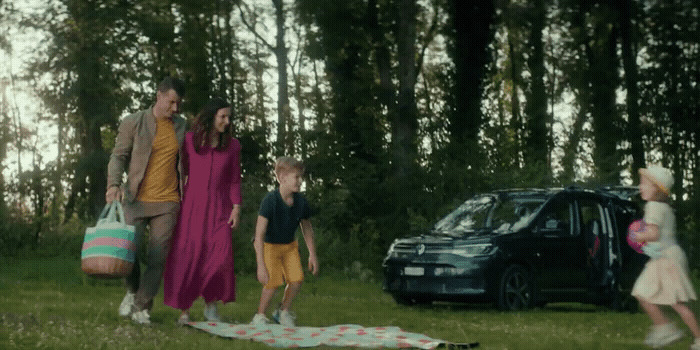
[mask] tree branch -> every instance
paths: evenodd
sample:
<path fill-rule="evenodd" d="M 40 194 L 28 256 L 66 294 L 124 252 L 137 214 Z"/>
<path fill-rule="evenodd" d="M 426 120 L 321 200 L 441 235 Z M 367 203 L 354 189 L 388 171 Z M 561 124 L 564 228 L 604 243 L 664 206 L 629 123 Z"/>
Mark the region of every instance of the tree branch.
<path fill-rule="evenodd" d="M 422 69 L 425 53 L 429 45 L 434 39 L 436 35 L 438 27 L 439 7 L 436 0 L 433 4 L 433 15 L 432 19 L 431 24 L 424 38 L 421 49 L 416 61 L 415 78 L 419 75 Z"/>
<path fill-rule="evenodd" d="M 276 47 L 272 45 L 256 31 L 255 27 L 249 23 L 245 17 L 243 8 L 241 6 L 239 2 L 237 5 L 239 9 L 241 19 L 244 25 L 249 29 L 252 34 L 262 42 L 264 46 L 269 47 L 267 48 L 274 52 L 276 49 Z"/>

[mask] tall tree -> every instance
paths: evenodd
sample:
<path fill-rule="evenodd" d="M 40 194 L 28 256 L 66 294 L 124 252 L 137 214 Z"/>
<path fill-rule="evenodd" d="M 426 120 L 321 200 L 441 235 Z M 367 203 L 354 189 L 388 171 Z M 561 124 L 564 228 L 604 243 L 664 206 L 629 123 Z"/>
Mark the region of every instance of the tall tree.
<path fill-rule="evenodd" d="M 619 86 L 619 76 L 618 72 L 619 62 L 617 54 L 618 22 L 616 9 L 611 2 L 603 0 L 593 2 L 585 1 L 577 1 L 573 19 L 573 29 L 576 34 L 576 44 L 584 48 L 585 67 L 579 74 L 583 74 L 589 87 L 593 138 L 594 146 L 592 156 L 595 167 L 597 181 L 606 184 L 618 184 L 620 180 L 621 162 L 622 158 L 617 146 L 621 128 L 620 118 L 616 103 L 616 91 Z"/>
<path fill-rule="evenodd" d="M 549 158 L 550 132 L 550 116 L 547 110 L 548 104 L 545 83 L 546 67 L 545 69 L 543 33 L 546 22 L 546 6 L 544 0 L 536 0 L 529 3 L 528 9 L 529 21 L 528 56 L 527 63 L 530 74 L 529 87 L 527 91 L 525 111 L 527 123 L 526 152 L 526 162 L 531 166 L 535 166 L 543 170 L 545 174 L 544 178 L 548 178 L 547 174 L 550 170 Z"/>
<path fill-rule="evenodd" d="M 521 112 L 520 93 L 523 83 L 522 75 L 523 63 L 521 37 L 520 33 L 522 25 L 521 23 L 525 9 L 516 1 L 511 1 L 507 7 L 504 16 L 504 23 L 508 32 L 507 37 L 507 51 L 509 67 L 507 75 L 510 79 L 511 86 L 510 91 L 510 108 L 511 120 L 510 124 L 513 131 L 513 135 L 515 148 L 511 156 L 513 160 L 516 169 L 520 169 L 522 165 L 521 160 L 523 132 L 523 121 Z"/>
<path fill-rule="evenodd" d="M 275 152 L 276 155 L 290 154 L 294 153 L 293 145 L 294 141 L 288 127 L 291 121 L 291 109 L 289 99 L 289 91 L 287 67 L 288 65 L 288 49 L 286 45 L 286 30 L 285 23 L 287 15 L 283 0 L 272 0 L 275 16 L 275 22 L 276 32 L 274 45 L 270 44 L 258 31 L 250 22 L 248 18 L 249 14 L 241 8 L 241 18 L 243 22 L 256 37 L 275 55 L 277 67 L 277 75 L 278 79 L 277 86 L 278 90 L 277 103 L 277 138 Z"/>
<path fill-rule="evenodd" d="M 451 110 L 448 116 L 450 141 L 448 154 L 449 168 L 457 170 L 456 178 L 448 181 L 451 186 L 459 186 L 451 191 L 459 193 L 474 191 L 474 188 L 464 188 L 465 184 L 472 186 L 481 182 L 477 177 L 480 172 L 483 152 L 479 144 L 479 134 L 484 119 L 481 111 L 484 86 L 484 80 L 487 64 L 492 60 L 489 48 L 494 34 L 495 1 L 470 1 L 448 0 L 448 52 L 454 66 L 454 84 L 451 88 L 452 95 Z"/>
<path fill-rule="evenodd" d="M 186 96 L 183 100 L 183 110 L 190 115 L 196 115 L 211 95 L 212 89 L 211 83 L 213 78 L 210 73 L 211 59 L 208 46 L 211 42 L 209 29 L 212 24 L 213 6 L 211 2 L 198 3 L 186 0 L 175 0 L 179 3 L 182 14 L 182 28 L 180 45 L 178 49 L 179 63 L 186 86 Z"/>
<path fill-rule="evenodd" d="M 52 70 L 55 77 L 61 78 L 57 85 L 69 93 L 63 95 L 63 103 L 69 104 L 77 117 L 73 122 L 79 142 L 80 161 L 76 165 L 71 198 L 79 194 L 87 195 L 87 216 L 96 215 L 103 205 L 106 183 L 106 169 L 108 154 L 103 146 L 102 127 L 115 125 L 118 117 L 128 103 L 127 90 L 122 88 L 122 80 L 125 75 L 123 70 L 135 63 L 128 50 L 136 41 L 126 23 L 131 6 L 121 2 L 116 3 L 108 2 L 93 4 L 65 0 L 58 3 L 40 18 L 37 25 L 50 31 L 50 40 L 46 48 L 46 60 L 38 56 L 34 69 L 35 74 Z M 51 96 L 45 96 L 49 103 L 57 99 Z"/>
<path fill-rule="evenodd" d="M 455 105 L 454 112 L 450 117 L 450 132 L 455 143 L 473 147 L 476 151 L 477 139 L 482 121 L 481 102 L 483 87 L 483 78 L 486 65 L 490 60 L 488 48 L 493 35 L 493 24 L 495 12 L 494 1 L 472 2 L 449 0 L 449 6 L 450 24 L 454 31 L 452 33 L 453 49 L 451 53 L 452 59 L 455 66 Z"/>
<path fill-rule="evenodd" d="M 418 126 L 415 93 L 417 63 L 416 40 L 418 7 L 415 0 L 399 0 L 398 5 L 398 26 L 396 35 L 397 43 L 398 77 L 399 86 L 398 93 L 397 110 L 395 114 L 395 118 L 392 122 L 392 138 L 395 168 L 399 176 L 407 176 L 414 165 L 417 155 L 417 130 Z"/>
<path fill-rule="evenodd" d="M 6 97 L 6 84 L 2 82 L 0 94 L 0 165 L 4 162 L 7 156 L 7 150 L 10 139 L 10 128 L 11 122 L 8 111 L 8 105 Z M 4 219 L 7 208 L 7 204 L 5 198 L 6 188 L 4 174 L 0 173 L 0 219 Z"/>
<path fill-rule="evenodd" d="M 637 170 L 645 166 L 645 153 L 643 144 L 639 106 L 638 68 L 636 60 L 637 56 L 636 27 L 637 4 L 631 0 L 624 0 L 616 2 L 618 6 L 621 48 L 621 52 L 624 70 L 624 83 L 626 90 L 627 127 L 628 131 L 627 135 L 627 139 L 631 146 L 632 166 L 632 176 L 634 180 L 638 178 Z"/>
<path fill-rule="evenodd" d="M 382 112 L 382 106 L 376 103 L 377 90 L 374 65 L 368 58 L 372 57 L 372 43 L 367 24 L 367 5 L 365 1 L 357 0 L 334 2 L 318 0 L 305 0 L 297 2 L 303 22 L 319 29 L 310 32 L 311 47 L 309 54 L 311 59 L 322 59 L 325 67 L 325 79 L 329 87 L 328 98 L 327 122 L 318 125 L 328 125 L 328 130 L 317 134 L 318 150 L 309 158 L 315 173 L 324 187 L 323 204 L 335 208 L 327 221 L 337 230 L 345 242 L 349 242 L 356 234 L 357 230 L 373 232 L 375 222 L 393 208 L 387 206 L 384 197 L 376 195 L 383 192 L 387 175 L 386 148 L 387 122 Z M 375 242 L 371 236 L 366 236 L 367 242 Z"/>

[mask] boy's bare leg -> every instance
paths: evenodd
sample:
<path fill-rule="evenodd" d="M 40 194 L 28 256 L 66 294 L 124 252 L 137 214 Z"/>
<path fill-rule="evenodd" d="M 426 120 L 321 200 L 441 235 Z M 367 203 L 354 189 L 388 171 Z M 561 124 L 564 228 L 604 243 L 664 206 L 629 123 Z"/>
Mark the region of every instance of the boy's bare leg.
<path fill-rule="evenodd" d="M 270 302 L 274 295 L 276 291 L 276 287 L 275 289 L 271 289 L 263 288 L 261 294 L 260 301 L 257 313 L 260 314 L 265 314 Z"/>
<path fill-rule="evenodd" d="M 294 282 L 287 284 L 284 291 L 284 295 L 282 300 L 281 309 L 284 310 L 289 310 L 292 302 L 298 294 L 301 288 L 302 282 Z"/>

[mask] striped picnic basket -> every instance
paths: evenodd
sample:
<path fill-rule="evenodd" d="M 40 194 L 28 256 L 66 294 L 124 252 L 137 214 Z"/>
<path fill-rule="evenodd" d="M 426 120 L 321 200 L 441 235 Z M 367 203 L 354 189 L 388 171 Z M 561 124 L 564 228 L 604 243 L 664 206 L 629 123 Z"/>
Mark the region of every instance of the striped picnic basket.
<path fill-rule="evenodd" d="M 134 264 L 136 251 L 134 226 L 126 224 L 123 210 L 119 201 L 115 200 L 105 206 L 97 221 L 96 226 L 86 228 L 81 257 L 81 267 L 84 273 L 97 278 L 121 278 L 130 274 Z"/>

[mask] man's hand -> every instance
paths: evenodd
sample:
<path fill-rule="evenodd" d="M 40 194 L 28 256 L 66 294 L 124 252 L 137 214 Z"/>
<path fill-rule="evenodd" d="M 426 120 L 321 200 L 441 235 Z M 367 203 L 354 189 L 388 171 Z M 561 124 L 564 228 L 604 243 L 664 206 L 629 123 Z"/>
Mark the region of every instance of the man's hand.
<path fill-rule="evenodd" d="M 122 195 L 121 189 L 117 186 L 109 186 L 106 192 L 105 199 L 107 203 L 110 203 L 114 201 L 114 200 L 121 201 Z"/>
<path fill-rule="evenodd" d="M 314 276 L 318 275 L 319 270 L 319 266 L 317 258 L 315 255 L 311 255 L 310 257 L 309 255 L 308 267 Z"/>

